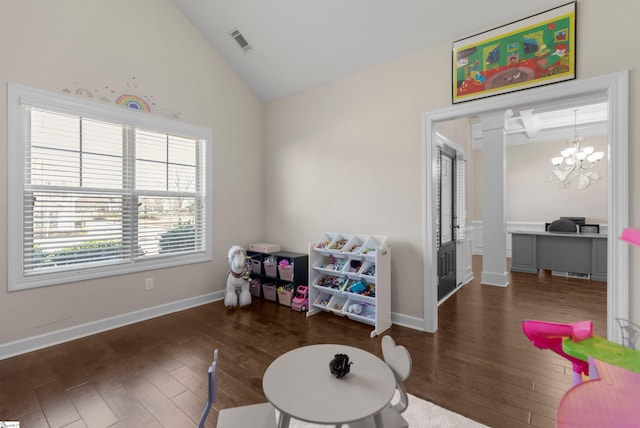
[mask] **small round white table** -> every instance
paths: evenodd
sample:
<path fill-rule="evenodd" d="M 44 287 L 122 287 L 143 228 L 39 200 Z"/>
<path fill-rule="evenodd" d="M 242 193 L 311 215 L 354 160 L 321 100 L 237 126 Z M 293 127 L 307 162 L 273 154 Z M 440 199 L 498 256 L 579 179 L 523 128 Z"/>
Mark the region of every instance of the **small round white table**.
<path fill-rule="evenodd" d="M 351 422 L 373 415 L 377 428 L 383 428 L 380 413 L 392 400 L 396 387 L 396 381 L 393 373 L 388 365 L 375 355 L 357 348 L 343 345 L 322 344 L 297 348 L 282 355 L 272 362 L 265 372 L 263 379 L 263 388 L 266 398 L 281 412 L 279 428 L 287 428 L 291 417 L 311 423 L 333 425 L 339 425 Z M 329 364 L 336 354 L 346 354 L 353 363 L 348 374 L 342 378 L 336 378 L 330 373 Z"/>

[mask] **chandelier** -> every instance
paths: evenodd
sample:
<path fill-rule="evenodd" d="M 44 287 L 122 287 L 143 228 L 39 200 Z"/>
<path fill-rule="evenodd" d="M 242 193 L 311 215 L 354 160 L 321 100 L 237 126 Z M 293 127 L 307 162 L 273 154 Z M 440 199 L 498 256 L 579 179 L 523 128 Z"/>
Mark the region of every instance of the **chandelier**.
<path fill-rule="evenodd" d="M 580 190 L 585 189 L 600 179 L 600 173 L 593 170 L 604 156 L 604 152 L 600 151 L 595 152 L 592 146 L 583 146 L 584 139 L 578 136 L 577 129 L 577 108 L 574 112 L 574 137 L 566 141 L 566 148 L 560 152 L 560 156 L 554 157 L 551 159 L 554 169 L 550 175 L 551 180 L 557 182 L 560 188 L 566 189 L 571 186 L 573 180 L 577 180 L 577 186 Z"/>

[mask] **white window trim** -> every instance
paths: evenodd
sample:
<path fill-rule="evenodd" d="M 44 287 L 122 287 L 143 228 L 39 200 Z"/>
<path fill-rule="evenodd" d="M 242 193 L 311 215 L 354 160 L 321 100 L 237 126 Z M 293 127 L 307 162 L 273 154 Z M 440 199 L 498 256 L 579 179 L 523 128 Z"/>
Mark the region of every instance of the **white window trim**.
<path fill-rule="evenodd" d="M 18 85 L 9 82 L 7 86 L 8 114 L 8 283 L 8 290 L 13 291 L 150 270 L 182 265 L 205 262 L 212 260 L 212 163 L 212 133 L 210 129 L 170 119 L 164 118 L 118 105 L 110 105 Z M 22 138 L 22 107 L 25 103 L 37 107 L 104 120 L 109 120 L 126 125 L 179 135 L 186 135 L 204 140 L 206 148 L 203 161 L 205 165 L 205 213 L 203 219 L 205 226 L 205 252 L 153 258 L 130 264 L 104 266 L 74 270 L 69 270 L 43 275 L 24 277 L 23 272 L 23 241 L 24 219 L 23 203 L 24 181 L 24 152 Z"/>

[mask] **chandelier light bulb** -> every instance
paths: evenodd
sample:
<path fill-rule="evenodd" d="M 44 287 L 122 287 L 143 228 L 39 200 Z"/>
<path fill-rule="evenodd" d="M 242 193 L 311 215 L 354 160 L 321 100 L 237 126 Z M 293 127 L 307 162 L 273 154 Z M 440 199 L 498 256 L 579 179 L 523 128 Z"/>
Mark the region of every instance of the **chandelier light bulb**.
<path fill-rule="evenodd" d="M 593 153 L 594 151 L 594 147 L 590 146 L 589 146 L 582 148 L 582 151 L 588 155 Z"/>
<path fill-rule="evenodd" d="M 604 156 L 604 152 L 595 152 L 588 156 L 587 160 L 589 160 L 589 162 L 594 163 L 599 162 Z"/>
<path fill-rule="evenodd" d="M 561 157 L 555 157 L 551 159 L 551 163 L 555 166 L 558 166 L 563 162 L 564 158 L 560 156 Z"/>

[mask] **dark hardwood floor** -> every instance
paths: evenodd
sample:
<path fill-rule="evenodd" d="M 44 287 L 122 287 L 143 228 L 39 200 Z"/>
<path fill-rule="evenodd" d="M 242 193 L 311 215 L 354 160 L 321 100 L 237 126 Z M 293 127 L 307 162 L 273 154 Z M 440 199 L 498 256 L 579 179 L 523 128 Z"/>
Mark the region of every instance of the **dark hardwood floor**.
<path fill-rule="evenodd" d="M 261 386 L 262 375 L 271 361 L 284 352 L 304 345 L 318 343 L 345 343 L 381 355 L 380 337 L 369 339 L 370 326 L 324 312 L 309 318 L 275 303 L 254 300 L 251 309 L 226 310 L 221 301 L 0 361 L 0 420 L 20 420 L 22 428 L 174 427 L 187 428 L 196 426 L 206 400 L 206 374 L 214 348 L 220 349 L 218 400 L 207 421 L 207 427 L 215 427 L 217 409 L 265 401 Z M 387 333 L 411 352 L 414 370 L 405 385 L 410 393 L 492 427 L 554 426 L 558 402 L 571 385 L 571 367 L 565 360 L 548 351 L 536 349 L 521 332 L 522 319 L 538 319 L 565 322 L 594 319 L 596 334 L 606 336 L 606 284 L 544 275 L 511 274 L 511 286 L 504 288 L 480 285 L 480 257 L 474 257 L 475 279 L 439 307 L 440 327 L 437 334 L 429 334 L 394 325 Z"/>

